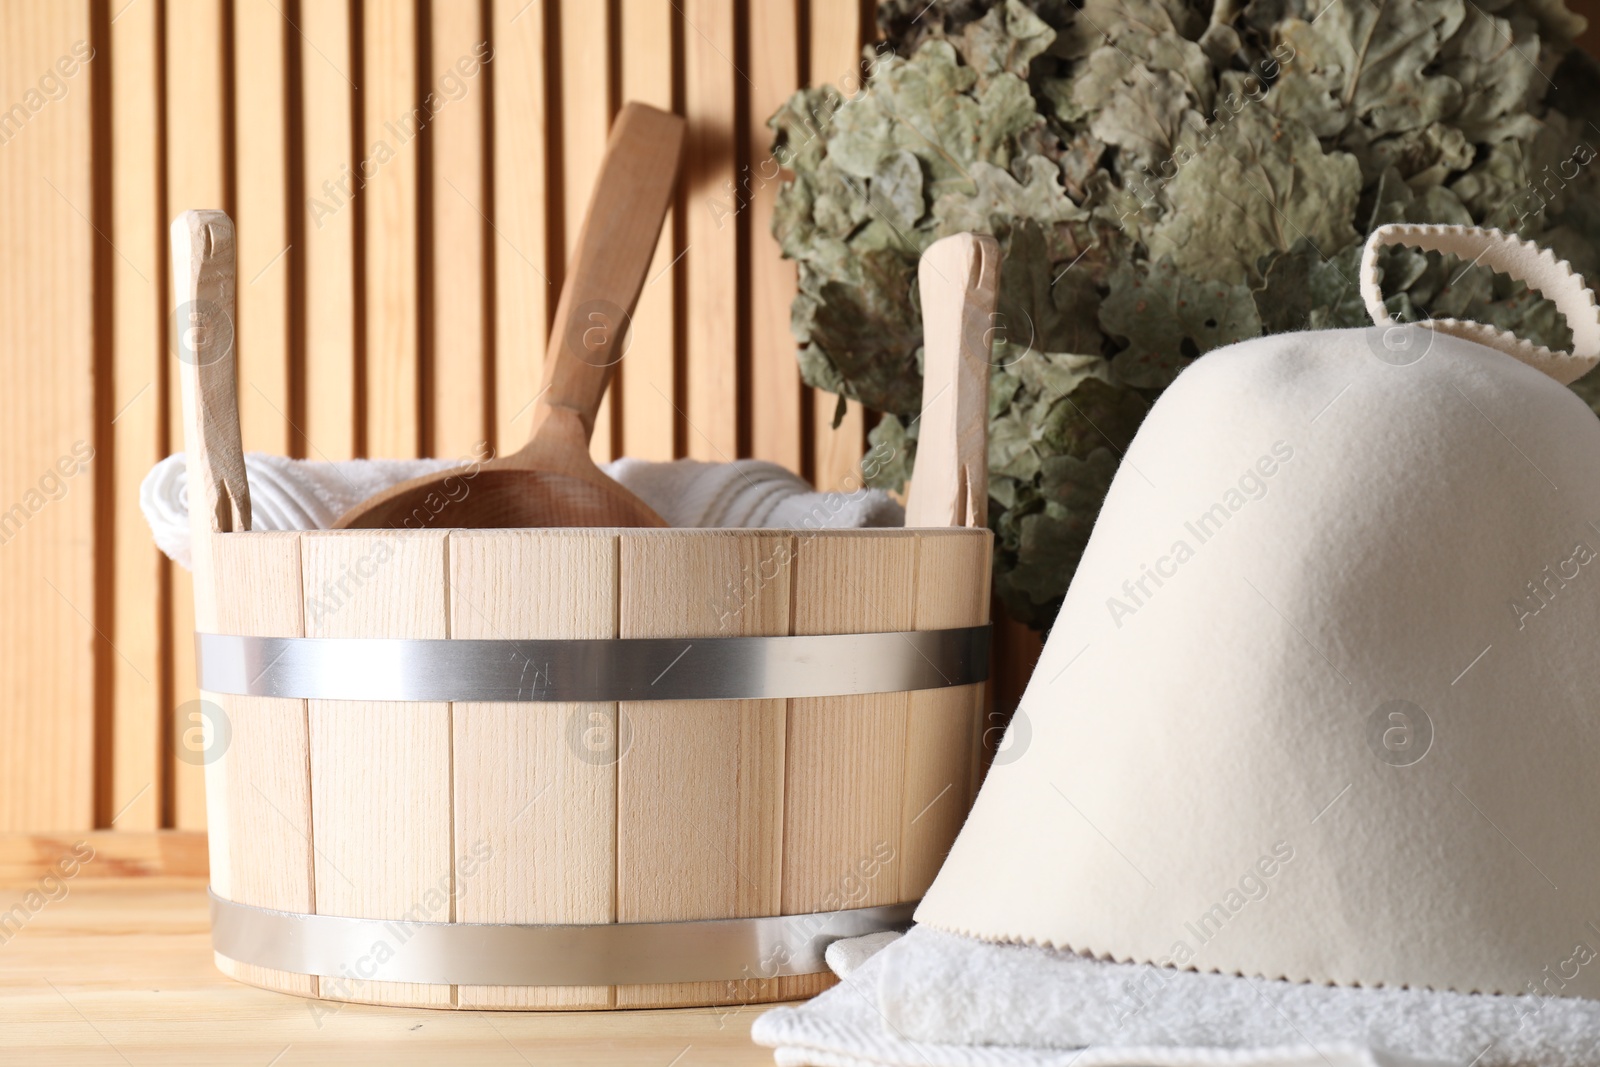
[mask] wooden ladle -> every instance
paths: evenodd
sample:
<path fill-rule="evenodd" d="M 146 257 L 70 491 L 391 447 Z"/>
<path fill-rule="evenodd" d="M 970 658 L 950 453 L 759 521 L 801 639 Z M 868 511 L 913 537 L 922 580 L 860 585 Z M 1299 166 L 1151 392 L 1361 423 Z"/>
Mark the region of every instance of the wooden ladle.
<path fill-rule="evenodd" d="M 507 456 L 405 481 L 360 503 L 341 516 L 334 528 L 665 527 L 658 513 L 599 469 L 587 451 L 597 411 L 618 360 L 673 192 L 683 148 L 684 119 L 634 102 L 617 116 L 560 298 L 547 352 L 543 387 L 536 401 L 530 442 Z"/>

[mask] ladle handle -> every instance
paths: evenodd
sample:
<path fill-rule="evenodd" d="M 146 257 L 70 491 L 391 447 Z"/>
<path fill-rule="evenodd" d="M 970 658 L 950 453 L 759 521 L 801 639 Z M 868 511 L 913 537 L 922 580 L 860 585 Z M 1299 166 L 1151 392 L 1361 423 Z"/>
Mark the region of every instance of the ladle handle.
<path fill-rule="evenodd" d="M 613 123 L 606 153 L 562 288 L 546 356 L 544 381 L 534 417 L 534 440 L 549 425 L 571 424 L 569 417 L 552 420 L 551 416 L 577 414 L 585 440 L 593 431 L 596 414 L 617 362 L 622 358 L 629 325 L 673 197 L 684 142 L 685 124 L 681 117 L 638 103 L 627 103 Z"/>

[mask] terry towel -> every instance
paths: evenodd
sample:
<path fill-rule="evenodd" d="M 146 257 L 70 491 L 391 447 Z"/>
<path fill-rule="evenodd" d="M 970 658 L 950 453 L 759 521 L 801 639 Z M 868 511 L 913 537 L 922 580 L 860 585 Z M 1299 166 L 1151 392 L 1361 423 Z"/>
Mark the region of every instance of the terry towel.
<path fill-rule="evenodd" d="M 1048 948 L 990 943 L 919 926 L 897 940 L 860 938 L 830 946 L 828 959 L 843 983 L 802 1006 L 773 1009 L 757 1020 L 751 1035 L 784 1067 L 1216 1067 L 1593 1067 L 1600 1064 L 1600 1002 L 1572 998 L 1475 995 L 1422 990 L 1342 988 L 1201 973 L 1098 960 Z"/>
<path fill-rule="evenodd" d="M 902 526 L 905 512 L 895 500 L 880 490 L 862 489 L 849 493 L 818 493 L 800 477 L 774 463 L 748 459 L 719 464 L 686 459 L 658 463 L 623 457 L 601 469 L 646 502 L 672 527 L 815 529 Z M 327 529 L 353 505 L 403 480 L 460 466 L 451 459 L 310 461 L 252 452 L 245 456 L 254 530 Z M 180 453 L 159 462 L 145 478 L 140 491 L 140 505 L 160 549 L 183 566 L 190 567 L 185 456 Z"/>

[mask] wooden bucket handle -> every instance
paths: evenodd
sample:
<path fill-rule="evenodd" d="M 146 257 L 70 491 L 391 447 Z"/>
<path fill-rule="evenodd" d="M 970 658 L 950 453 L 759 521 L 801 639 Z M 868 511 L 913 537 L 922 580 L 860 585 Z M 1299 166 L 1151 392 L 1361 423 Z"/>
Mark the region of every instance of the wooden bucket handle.
<path fill-rule="evenodd" d="M 197 543 L 211 534 L 250 530 L 250 499 L 242 448 L 236 386 L 235 333 L 236 262 L 234 225 L 225 212 L 218 210 L 187 210 L 176 218 L 170 228 L 174 309 L 174 346 L 180 369 L 191 527 Z"/>
<path fill-rule="evenodd" d="M 992 236 L 963 233 L 938 240 L 923 253 L 918 269 L 924 333 L 924 389 L 916 461 L 906 509 L 907 527 L 985 527 L 987 522 L 987 436 L 989 377 L 999 279 L 1000 250 Z"/>

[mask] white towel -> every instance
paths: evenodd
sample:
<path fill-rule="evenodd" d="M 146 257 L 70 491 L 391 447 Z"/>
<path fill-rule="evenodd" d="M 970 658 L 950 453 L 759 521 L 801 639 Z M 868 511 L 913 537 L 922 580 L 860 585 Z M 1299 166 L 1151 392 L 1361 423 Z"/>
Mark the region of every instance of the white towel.
<path fill-rule="evenodd" d="M 881 490 L 863 489 L 848 493 L 818 493 L 807 482 L 775 463 L 746 459 L 723 464 L 686 460 L 655 462 L 624 458 L 603 466 L 603 470 L 646 502 L 672 527 L 773 528 L 804 530 L 903 525 L 904 510 Z M 378 492 L 410 478 L 456 467 L 460 461 L 450 459 L 317 461 L 296 460 L 264 453 L 248 453 L 245 458 L 254 530 L 326 529 L 351 507 Z M 190 567 L 190 538 L 185 459 L 181 452 L 156 464 L 140 487 L 140 505 L 159 548 L 184 567 Z"/>
<path fill-rule="evenodd" d="M 758 1019 L 751 1033 L 757 1042 L 775 1048 L 781 1067 L 1068 1067 L 1476 1067 L 1595 1067 L 1600 1064 L 1600 1002 L 1570 998 L 1474 995 L 1422 990 L 1342 988 L 1200 973 L 1105 961 L 1044 948 L 988 943 L 919 926 L 861 963 L 863 952 L 845 941 L 830 947 L 828 958 L 844 982 L 800 1007 L 773 1009 Z"/>

